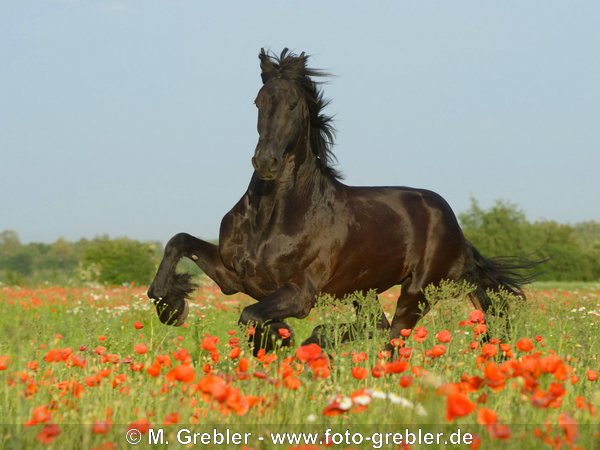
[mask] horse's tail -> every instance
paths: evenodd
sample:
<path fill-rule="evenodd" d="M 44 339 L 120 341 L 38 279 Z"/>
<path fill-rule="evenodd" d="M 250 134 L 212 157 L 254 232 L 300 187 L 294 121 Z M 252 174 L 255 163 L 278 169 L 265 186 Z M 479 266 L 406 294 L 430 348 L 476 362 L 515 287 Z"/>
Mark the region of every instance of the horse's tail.
<path fill-rule="evenodd" d="M 489 295 L 489 291 L 495 292 L 504 291 L 525 300 L 525 295 L 523 291 L 523 286 L 532 282 L 538 274 L 535 269 L 546 260 L 530 260 L 519 257 L 502 257 L 486 258 L 467 240 L 467 261 L 463 278 L 474 286 L 473 299 L 485 313 L 494 305 Z M 507 309 L 508 305 L 503 303 L 501 309 Z M 491 311 L 502 314 L 507 311 L 497 311 Z"/>

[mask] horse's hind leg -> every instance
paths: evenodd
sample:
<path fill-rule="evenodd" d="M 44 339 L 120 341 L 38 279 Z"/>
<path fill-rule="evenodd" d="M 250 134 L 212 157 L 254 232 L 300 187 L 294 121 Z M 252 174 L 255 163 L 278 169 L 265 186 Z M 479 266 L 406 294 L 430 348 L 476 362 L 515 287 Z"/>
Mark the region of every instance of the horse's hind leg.
<path fill-rule="evenodd" d="M 390 324 L 378 300 L 377 296 L 373 297 L 365 296 L 365 302 L 360 302 L 354 299 L 353 304 L 357 319 L 356 323 L 341 324 L 345 329 L 339 340 L 343 343 L 356 339 L 357 335 L 364 334 L 365 329 L 370 328 L 374 326 L 377 330 L 386 330 L 390 328 Z M 330 325 L 322 324 L 314 328 L 309 338 L 304 341 L 302 345 L 306 345 L 315 343 L 324 348 L 332 346 L 331 336 L 335 331 L 336 325 Z M 369 337 L 373 336 L 373 332 L 369 332 Z"/>
<path fill-rule="evenodd" d="M 390 331 L 390 341 L 386 347 L 391 350 L 391 341 L 399 337 L 401 329 L 412 329 L 423 315 L 429 311 L 430 307 L 424 295 L 423 290 L 430 282 L 415 281 L 413 278 L 409 278 L 402 286 L 401 294 L 398 299 L 395 312 L 392 321 Z"/>

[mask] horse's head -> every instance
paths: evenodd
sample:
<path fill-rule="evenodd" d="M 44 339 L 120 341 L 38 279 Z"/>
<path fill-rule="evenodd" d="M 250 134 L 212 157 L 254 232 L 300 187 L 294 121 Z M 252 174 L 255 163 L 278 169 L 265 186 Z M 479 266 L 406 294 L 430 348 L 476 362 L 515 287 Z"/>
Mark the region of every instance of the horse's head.
<path fill-rule="evenodd" d="M 308 118 L 308 111 L 305 99 L 297 83 L 291 75 L 291 68 L 299 72 L 305 70 L 305 54 L 296 57 L 292 55 L 285 58 L 285 50 L 280 61 L 276 62 L 262 50 L 260 55 L 263 85 L 256 98 L 255 103 L 258 109 L 258 122 L 257 127 L 259 138 L 252 161 L 254 167 L 260 177 L 267 180 L 276 178 L 287 159 L 294 157 L 293 151 L 303 136 L 307 136 Z M 287 61 L 287 67 L 282 67 L 282 61 Z"/>
<path fill-rule="evenodd" d="M 255 103 L 258 109 L 258 122 L 257 126 L 259 138 L 252 161 L 253 165 L 260 179 L 269 180 L 277 179 L 283 167 L 292 160 L 301 165 L 310 154 L 317 160 L 319 167 L 333 172 L 327 165 L 331 157 L 329 148 L 333 139 L 333 129 L 330 123 L 330 118 L 319 113 L 326 104 L 311 77 L 325 75 L 320 71 L 305 67 L 308 57 L 303 53 L 298 56 L 284 49 L 279 57 L 269 55 L 262 49 L 260 55 L 263 85 L 256 98 Z"/>

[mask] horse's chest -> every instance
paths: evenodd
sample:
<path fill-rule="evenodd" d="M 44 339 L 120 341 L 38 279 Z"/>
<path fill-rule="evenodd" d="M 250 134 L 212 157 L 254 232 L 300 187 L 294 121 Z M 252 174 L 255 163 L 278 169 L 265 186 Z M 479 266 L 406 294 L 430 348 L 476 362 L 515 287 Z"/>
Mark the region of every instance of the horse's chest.
<path fill-rule="evenodd" d="M 239 257 L 236 262 L 238 266 L 236 270 L 240 276 L 246 278 L 256 277 L 273 281 L 285 278 L 287 274 L 293 271 L 297 261 L 295 257 L 297 253 L 297 249 L 292 244 L 284 244 L 278 243 L 277 237 L 272 237 L 268 240 L 264 240 L 254 245 L 239 246 L 237 253 Z"/>
<path fill-rule="evenodd" d="M 289 242 L 284 242 L 276 236 L 272 236 L 267 239 L 255 239 L 251 236 L 246 236 L 246 239 L 231 246 L 228 252 L 227 265 L 236 272 L 246 292 L 255 297 L 266 296 L 291 279 L 298 269 L 297 248 Z"/>

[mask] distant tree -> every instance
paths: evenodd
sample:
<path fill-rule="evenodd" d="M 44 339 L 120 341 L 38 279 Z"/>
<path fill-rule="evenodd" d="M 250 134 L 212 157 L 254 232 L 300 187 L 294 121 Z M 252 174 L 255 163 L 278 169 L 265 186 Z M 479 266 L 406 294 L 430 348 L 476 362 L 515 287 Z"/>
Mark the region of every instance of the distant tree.
<path fill-rule="evenodd" d="M 575 241 L 583 250 L 593 252 L 600 256 L 600 223 L 592 221 L 587 221 L 574 225 L 573 233 Z"/>
<path fill-rule="evenodd" d="M 525 213 L 515 205 L 502 200 L 497 200 L 492 208 L 488 210 L 483 210 L 476 199 L 472 198 L 470 209 L 458 215 L 464 232 L 468 239 L 486 256 L 497 256 L 518 255 L 523 256 L 531 251 L 528 241 L 531 231 L 530 225 L 527 221 Z"/>
<path fill-rule="evenodd" d="M 13 251 L 18 249 L 21 245 L 17 231 L 11 230 L 5 230 L 0 233 L 0 252 L 4 253 Z"/>
<path fill-rule="evenodd" d="M 574 237 L 574 231 L 572 226 L 561 224 L 552 221 L 536 222 L 534 226 L 536 233 L 535 239 L 544 257 L 548 257 L 549 259 L 544 268 L 543 279 L 549 279 L 559 281 L 579 280 L 584 281 L 592 281 L 598 276 L 594 274 L 595 270 L 589 254 L 582 249 L 577 243 Z"/>
<path fill-rule="evenodd" d="M 156 243 L 143 243 L 125 238 L 113 239 L 103 237 L 88 242 L 84 251 L 83 262 L 84 267 L 88 266 L 97 269 L 99 282 L 116 285 L 126 283 L 147 284 L 151 281 L 155 268 Z"/>
<path fill-rule="evenodd" d="M 486 256 L 517 256 L 535 259 L 548 258 L 547 262 L 541 267 L 538 279 L 561 281 L 591 281 L 600 280 L 600 224 L 588 222 L 574 226 L 548 221 L 529 223 L 523 211 L 513 204 L 499 200 L 488 210 L 482 209 L 476 200 L 472 199 L 470 210 L 458 215 L 466 237 Z"/>
<path fill-rule="evenodd" d="M 16 232 L 11 230 L 6 230 L 0 233 L 0 271 L 4 277 L 12 281 L 17 280 L 21 281 L 25 277 L 29 276 L 32 272 L 33 268 L 33 262 L 34 258 L 30 249 L 22 245 Z"/>

